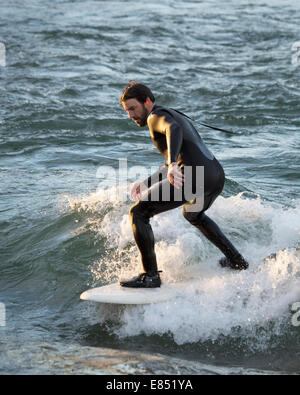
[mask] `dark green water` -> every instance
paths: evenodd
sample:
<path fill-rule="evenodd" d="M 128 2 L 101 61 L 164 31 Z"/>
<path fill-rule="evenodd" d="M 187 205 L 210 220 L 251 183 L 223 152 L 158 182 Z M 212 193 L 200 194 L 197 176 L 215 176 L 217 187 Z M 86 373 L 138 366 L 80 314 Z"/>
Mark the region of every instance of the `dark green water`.
<path fill-rule="evenodd" d="M 3 0 L 0 5 L 0 41 L 6 48 L 6 66 L 0 66 L 0 300 L 5 305 L 6 325 L 0 327 L 0 372 L 17 374 L 26 370 L 16 358 L 8 361 L 7 350 L 18 342 L 24 348 L 45 342 L 77 345 L 81 350 L 88 346 L 155 352 L 216 365 L 299 372 L 300 327 L 292 325 L 291 304 L 300 301 L 299 281 L 300 269 L 299 247 L 300 223 L 299 187 L 300 65 L 292 61 L 292 45 L 300 39 L 299 23 L 300 9 L 298 1 L 269 0 L 263 1 L 147 1 L 29 1 L 15 2 Z M 199 278 L 203 291 L 199 295 L 191 292 L 183 299 L 157 305 L 127 308 L 91 305 L 79 300 L 80 293 L 91 287 L 112 282 L 120 276 L 140 271 L 139 257 L 134 245 L 127 213 L 131 203 L 128 199 L 122 202 L 113 195 L 113 183 L 108 195 L 101 176 L 102 166 L 111 166 L 118 175 L 119 158 L 127 159 L 128 168 L 135 166 L 159 166 L 163 161 L 152 145 L 146 129 L 139 129 L 128 119 L 118 102 L 125 84 L 133 78 L 152 87 L 158 103 L 179 109 L 195 119 L 233 131 L 229 134 L 198 127 L 202 137 L 223 165 L 226 173 L 226 187 L 209 212 L 251 262 L 249 271 L 241 273 L 224 272 L 218 266 L 219 253 L 186 223 L 179 210 L 152 219 L 157 242 L 156 250 L 165 281 L 178 281 L 185 278 Z M 264 264 L 262 259 L 276 251 L 276 255 Z M 120 180 L 119 189 L 125 191 L 128 183 Z"/>

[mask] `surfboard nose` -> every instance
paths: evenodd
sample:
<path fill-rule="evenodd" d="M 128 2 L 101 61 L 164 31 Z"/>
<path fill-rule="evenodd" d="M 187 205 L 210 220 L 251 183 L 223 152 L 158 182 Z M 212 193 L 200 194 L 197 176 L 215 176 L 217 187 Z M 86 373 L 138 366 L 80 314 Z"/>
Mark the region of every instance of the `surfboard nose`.
<path fill-rule="evenodd" d="M 88 291 L 83 292 L 80 296 L 80 299 L 83 300 L 88 300 Z"/>

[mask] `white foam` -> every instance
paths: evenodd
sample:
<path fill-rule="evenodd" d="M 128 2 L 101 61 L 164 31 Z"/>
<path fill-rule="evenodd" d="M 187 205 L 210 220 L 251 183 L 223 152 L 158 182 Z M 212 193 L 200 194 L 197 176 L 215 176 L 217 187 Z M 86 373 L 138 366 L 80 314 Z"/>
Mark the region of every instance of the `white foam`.
<path fill-rule="evenodd" d="M 222 254 L 201 235 L 199 231 L 186 221 L 178 209 L 154 217 L 151 221 L 156 240 L 156 250 L 159 267 L 163 272 L 163 281 L 174 282 L 190 279 L 199 279 L 196 283 L 188 288 L 184 297 L 159 304 L 121 309 L 118 318 L 119 324 L 116 333 L 122 337 L 138 335 L 142 333 L 151 334 L 171 334 L 178 344 L 208 339 L 216 339 L 220 334 L 233 336 L 236 331 L 250 337 L 258 327 L 267 328 L 272 321 L 272 332 L 267 337 L 280 330 L 280 326 L 288 321 L 291 316 L 289 309 L 290 304 L 300 300 L 300 255 L 297 249 L 300 232 L 300 203 L 294 208 L 286 208 L 265 203 L 258 199 L 249 199 L 240 194 L 229 198 L 219 197 L 207 214 L 212 217 L 250 262 L 250 267 L 247 271 L 237 272 L 219 267 L 218 260 Z M 80 208 L 89 212 L 99 212 L 99 205 L 112 208 L 94 226 L 97 237 L 105 237 L 115 252 L 105 258 L 110 267 L 106 274 L 106 282 L 115 281 L 118 277 L 140 272 L 139 255 L 134 243 L 128 216 L 129 202 L 121 204 L 114 201 L 98 201 L 91 195 L 77 202 Z M 103 277 L 103 261 L 93 263 L 92 270 L 96 280 Z M 274 252 L 278 253 L 264 262 L 264 258 Z M 109 310 L 103 307 L 102 314 L 106 311 L 109 318 Z M 69 204 L 72 211 L 76 205 Z M 262 334 L 260 341 L 265 344 Z"/>
<path fill-rule="evenodd" d="M 242 272 L 234 272 L 217 268 L 214 272 L 202 273 L 201 269 L 195 271 L 195 276 L 199 275 L 199 280 L 187 290 L 184 297 L 157 305 L 137 307 L 125 310 L 120 318 L 123 324 L 118 331 L 119 336 L 132 336 L 144 333 L 149 335 L 154 333 L 158 334 L 171 333 L 176 343 L 181 344 L 206 340 L 216 340 L 220 334 L 233 336 L 236 328 L 240 328 L 239 335 L 253 337 L 258 327 L 267 328 L 270 322 L 275 323 L 275 329 L 269 333 L 269 338 L 290 315 L 288 306 L 295 301 L 300 300 L 299 283 L 300 268 L 299 260 L 294 251 L 285 250 L 278 253 L 276 258 L 269 259 L 267 263 L 259 265 L 254 269 Z"/>

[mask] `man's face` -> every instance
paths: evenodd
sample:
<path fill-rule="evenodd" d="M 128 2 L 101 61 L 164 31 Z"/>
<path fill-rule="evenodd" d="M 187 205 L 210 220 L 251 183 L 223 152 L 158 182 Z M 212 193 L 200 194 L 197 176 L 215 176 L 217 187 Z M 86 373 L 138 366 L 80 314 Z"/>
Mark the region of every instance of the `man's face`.
<path fill-rule="evenodd" d="M 141 127 L 146 126 L 147 122 L 147 118 L 149 114 L 148 110 L 147 109 L 144 104 L 135 99 L 129 99 L 122 103 L 122 105 L 124 109 L 127 113 L 129 118 L 133 120 L 137 125 Z"/>

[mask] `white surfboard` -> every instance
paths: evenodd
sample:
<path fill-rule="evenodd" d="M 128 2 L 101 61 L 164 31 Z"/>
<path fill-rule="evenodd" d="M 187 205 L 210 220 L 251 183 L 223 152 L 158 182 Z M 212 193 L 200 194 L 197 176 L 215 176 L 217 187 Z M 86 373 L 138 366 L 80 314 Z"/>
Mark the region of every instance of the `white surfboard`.
<path fill-rule="evenodd" d="M 171 299 L 181 294 L 186 284 L 163 284 L 158 288 L 134 288 L 122 287 L 117 283 L 112 284 L 88 290 L 82 293 L 80 297 L 81 300 L 92 301 L 101 303 L 122 304 L 147 304 L 163 302 Z"/>

